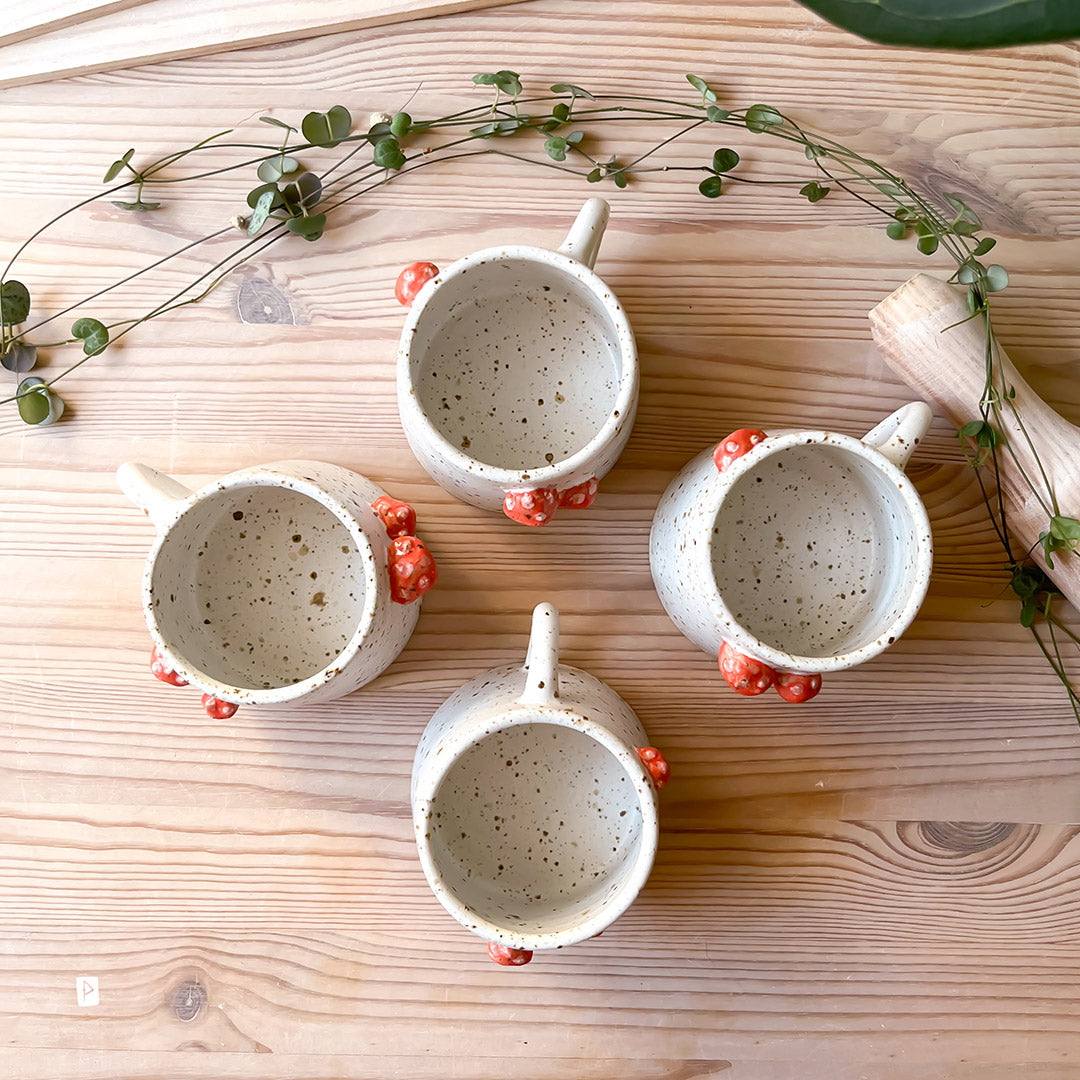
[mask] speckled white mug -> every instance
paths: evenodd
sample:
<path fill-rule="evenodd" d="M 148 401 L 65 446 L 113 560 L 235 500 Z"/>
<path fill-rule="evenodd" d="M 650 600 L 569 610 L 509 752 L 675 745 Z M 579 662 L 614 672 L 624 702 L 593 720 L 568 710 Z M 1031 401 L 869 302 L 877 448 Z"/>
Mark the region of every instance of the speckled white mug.
<path fill-rule="evenodd" d="M 532 951 L 560 948 L 597 935 L 631 905 L 650 873 L 658 840 L 657 787 L 666 781 L 669 770 L 633 711 L 614 691 L 591 675 L 558 662 L 558 612 L 548 603 L 535 608 L 526 664 L 489 670 L 463 685 L 438 709 L 419 742 L 412 775 L 412 812 L 420 859 L 426 877 L 441 904 L 465 927 L 489 942 L 489 954 L 499 963 L 516 965 L 529 961 Z"/>
<path fill-rule="evenodd" d="M 636 347 L 625 312 L 610 288 L 592 270 L 609 214 L 607 202 L 594 197 L 585 203 L 563 245 L 555 252 L 536 247 L 507 245 L 480 250 L 459 260 L 427 282 L 413 300 L 400 339 L 397 372 L 398 404 L 404 431 L 417 460 L 438 483 L 455 496 L 480 508 L 503 511 L 512 519 L 528 525 L 546 525 L 559 506 L 580 509 L 590 505 L 599 480 L 611 469 L 628 440 L 637 408 L 639 379 Z"/>
<path fill-rule="evenodd" d="M 170 477 L 141 464 L 127 463 L 118 470 L 119 487 L 148 515 L 159 533 L 146 562 L 142 591 L 147 624 L 155 646 L 154 673 L 165 682 L 202 688 L 210 715 L 231 715 L 232 706 L 222 713 L 220 703 L 268 704 L 323 701 L 346 695 L 379 675 L 403 650 L 417 621 L 420 604 L 411 598 L 434 584 L 435 571 L 411 592 L 393 575 L 403 547 L 409 560 L 416 558 L 415 515 L 363 476 L 337 466 L 311 461 L 286 461 L 240 470 L 193 492 Z"/>
<path fill-rule="evenodd" d="M 903 468 L 932 420 L 930 407 L 918 401 L 901 408 L 860 439 L 828 431 L 788 430 L 769 435 L 719 469 L 711 446 L 689 463 L 670 484 L 655 511 L 650 540 L 650 563 L 655 586 L 666 611 L 685 636 L 705 651 L 717 655 L 723 644 L 782 673 L 819 673 L 849 668 L 866 661 L 893 643 L 911 624 L 926 594 L 932 563 L 932 537 L 926 510 Z"/>

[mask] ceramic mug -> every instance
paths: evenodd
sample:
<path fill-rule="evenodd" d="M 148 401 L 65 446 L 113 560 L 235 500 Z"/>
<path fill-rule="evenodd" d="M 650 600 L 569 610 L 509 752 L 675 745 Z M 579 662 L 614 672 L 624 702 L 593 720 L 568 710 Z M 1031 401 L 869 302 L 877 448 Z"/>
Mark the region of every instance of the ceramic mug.
<path fill-rule="evenodd" d="M 373 680 L 394 661 L 407 642 L 418 618 L 418 598 L 434 584 L 437 574 L 431 556 L 415 534 L 415 514 L 364 477 L 340 467 L 313 461 L 286 461 L 239 470 L 194 493 L 170 477 L 141 464 L 126 463 L 117 471 L 120 487 L 150 518 L 159 533 L 147 559 L 142 589 L 146 619 L 154 645 L 151 668 L 157 677 L 174 685 L 191 684 L 203 690 L 205 708 L 214 717 L 230 716 L 240 703 L 265 704 L 324 701 L 342 696 Z"/>
<path fill-rule="evenodd" d="M 809 700 L 820 688 L 820 674 L 860 665 L 893 643 L 911 624 L 927 591 L 932 563 L 932 538 L 926 510 L 903 468 L 933 419 L 928 405 L 918 401 L 901 408 L 860 439 L 828 431 L 736 432 L 691 461 L 670 484 L 656 509 L 650 537 L 650 563 L 655 586 L 666 611 L 685 636 L 707 652 L 718 655 L 724 678 L 743 694 L 758 694 L 774 684 L 783 698 L 793 701 Z"/>
<path fill-rule="evenodd" d="M 661 753 L 647 745 L 647 736 L 635 713 L 614 691 L 591 675 L 558 662 L 558 612 L 548 603 L 535 608 L 526 664 L 487 671 L 463 685 L 436 712 L 419 742 L 412 773 L 412 812 L 420 860 L 430 886 L 441 903 L 459 922 L 489 943 L 488 952 L 499 964 L 527 963 L 533 951 L 563 947 L 597 935 L 630 905 L 650 874 L 658 839 L 657 789 L 670 775 Z"/>
<path fill-rule="evenodd" d="M 560 506 L 582 510 L 593 502 L 599 480 L 611 469 L 627 442 L 636 412 L 639 380 L 636 346 L 625 312 L 611 290 L 592 270 L 609 215 L 608 203 L 594 197 L 585 203 L 559 251 L 518 245 L 491 247 L 464 257 L 440 273 L 432 264 L 414 264 L 433 275 L 414 297 L 399 277 L 398 299 L 411 304 L 399 345 L 397 376 L 399 414 L 411 449 L 427 472 L 451 494 L 477 507 L 502 511 L 521 524 L 545 526 Z"/>

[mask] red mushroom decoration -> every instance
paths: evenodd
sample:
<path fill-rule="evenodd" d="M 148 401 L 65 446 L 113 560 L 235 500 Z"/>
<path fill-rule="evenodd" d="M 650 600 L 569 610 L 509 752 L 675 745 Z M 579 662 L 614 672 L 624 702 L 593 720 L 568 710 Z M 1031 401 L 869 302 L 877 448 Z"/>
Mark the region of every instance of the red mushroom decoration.
<path fill-rule="evenodd" d="M 817 696 L 821 689 L 822 679 L 821 674 L 787 673 L 781 673 L 776 676 L 775 685 L 777 692 L 783 700 L 794 703 L 799 703 L 808 701 Z"/>
<path fill-rule="evenodd" d="M 532 951 L 514 948 L 493 942 L 488 944 L 487 951 L 490 959 L 501 966 L 522 966 L 529 963 L 533 956 Z"/>
<path fill-rule="evenodd" d="M 399 303 L 407 307 L 411 306 L 417 295 L 426 283 L 437 276 L 440 270 L 434 263 L 421 261 L 411 264 L 401 271 L 395 285 L 395 296 Z"/>
<path fill-rule="evenodd" d="M 718 662 L 721 673 L 730 686 L 738 693 L 747 696 L 755 696 L 765 692 L 776 681 L 777 675 L 774 669 L 760 661 L 734 650 L 728 642 L 724 641 L 719 652 Z"/>
<path fill-rule="evenodd" d="M 238 709 L 237 704 L 219 699 L 208 693 L 204 693 L 201 699 L 203 707 L 210 717 L 216 719 L 227 719 L 235 715 Z"/>
<path fill-rule="evenodd" d="M 392 540 L 389 551 L 389 567 L 391 598 L 395 602 L 405 605 L 414 601 L 434 587 L 438 574 L 435 562 L 428 548 L 418 537 L 411 535 L 399 535 Z"/>
<path fill-rule="evenodd" d="M 174 686 L 181 687 L 188 685 L 187 681 L 169 666 L 160 650 L 155 644 L 152 649 L 150 665 L 150 669 L 155 678 Z"/>
<path fill-rule="evenodd" d="M 389 537 L 394 538 L 404 535 L 414 535 L 416 530 L 416 514 L 412 507 L 407 503 L 394 499 L 388 495 L 383 495 L 371 504 L 383 523 Z"/>
<path fill-rule="evenodd" d="M 757 429 L 740 429 L 731 433 L 718 444 L 714 452 L 714 462 L 719 472 L 724 472 L 734 460 L 744 455 L 767 437 L 765 432 Z"/>
<path fill-rule="evenodd" d="M 655 786 L 658 790 L 670 780 L 671 773 L 670 766 L 660 751 L 654 747 L 635 748 Z"/>
<path fill-rule="evenodd" d="M 535 490 L 521 491 L 510 491 L 506 493 L 503 504 L 503 513 L 512 520 L 524 525 L 535 527 L 547 525 L 554 515 L 559 503 L 558 492 L 552 488 L 540 488 Z"/>
<path fill-rule="evenodd" d="M 586 509 L 594 502 L 598 489 L 598 480 L 594 477 L 558 493 L 558 506 L 573 509 Z"/>

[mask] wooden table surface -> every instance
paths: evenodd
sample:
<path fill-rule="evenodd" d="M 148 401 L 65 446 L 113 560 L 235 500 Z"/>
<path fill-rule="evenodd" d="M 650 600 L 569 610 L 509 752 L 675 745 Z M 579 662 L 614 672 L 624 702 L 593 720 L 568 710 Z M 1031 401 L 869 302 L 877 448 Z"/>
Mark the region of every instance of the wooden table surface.
<path fill-rule="evenodd" d="M 1080 1055 L 1080 735 L 1064 695 L 1018 619 L 977 491 L 951 430 L 937 423 L 910 468 L 932 518 L 937 562 L 926 605 L 906 637 L 877 661 L 831 678 L 813 706 L 738 698 L 666 618 L 650 584 L 646 535 L 659 492 L 690 455 L 739 425 L 822 425 L 858 435 L 909 396 L 874 354 L 866 311 L 915 270 L 944 265 L 893 241 L 850 199 L 811 206 L 786 189 L 744 187 L 709 203 L 685 180 L 660 178 L 617 193 L 598 268 L 622 298 L 638 337 L 643 370 L 641 410 L 629 447 L 591 512 L 530 531 L 456 502 L 426 478 L 410 454 L 396 416 L 392 363 L 403 314 L 391 295 L 398 268 L 420 257 L 444 263 L 478 246 L 511 240 L 557 244 L 590 185 L 507 161 L 430 169 L 368 197 L 312 247 L 297 239 L 270 249 L 201 305 L 141 329 L 63 384 L 71 416 L 54 429 L 25 429 L 7 406 L 0 415 L 3 496 L 0 679 L 0 1075 L 18 1080 L 158 1080 L 165 1077 L 631 1080 L 1076 1077 Z M 1080 52 L 1066 44 L 964 56 L 875 48 L 831 28 L 788 1 L 531 0 L 525 4 L 0 92 L 0 254 L 52 214 L 93 190 L 117 152 L 160 153 L 271 110 L 287 119 L 342 101 L 357 115 L 398 107 L 421 81 L 415 117 L 477 101 L 471 74 L 508 66 L 537 89 L 561 78 L 599 90 L 681 96 L 690 70 L 723 87 L 721 104 L 768 101 L 936 190 L 962 191 L 983 215 L 1014 281 L 999 303 L 1000 334 L 1037 389 L 1072 419 L 1080 418 L 1076 320 L 1080 310 Z M 516 970 L 499 968 L 428 892 L 411 839 L 408 800 L 412 750 L 433 709 L 466 677 L 521 656 L 531 607 L 547 599 L 563 610 L 563 658 L 605 679 L 632 704 L 672 764 L 656 870 L 638 901 L 607 935 Z M 243 710 L 229 723 L 205 718 L 194 695 L 152 680 L 138 584 L 152 529 L 115 488 L 116 464 L 141 459 L 193 484 L 239 467 L 293 456 L 320 458 L 362 471 L 414 504 L 442 571 L 409 648 L 378 682 L 333 704 Z M 248 182 L 217 177 L 149 218 L 98 206 L 73 216 L 18 264 L 42 310 L 54 310 L 229 219 Z M 728 141 L 756 168 L 797 175 L 806 164 L 759 137 L 707 133 L 676 148 L 670 160 L 699 161 Z M 193 259 L 98 303 L 91 314 L 118 318 L 167 295 L 198 265 Z M 270 302 L 262 324 L 239 317 L 243 284 Z M 99 1005 L 77 1005 L 76 977 L 98 978 Z M 626 129 L 611 146 L 630 152 L 651 133 Z"/>

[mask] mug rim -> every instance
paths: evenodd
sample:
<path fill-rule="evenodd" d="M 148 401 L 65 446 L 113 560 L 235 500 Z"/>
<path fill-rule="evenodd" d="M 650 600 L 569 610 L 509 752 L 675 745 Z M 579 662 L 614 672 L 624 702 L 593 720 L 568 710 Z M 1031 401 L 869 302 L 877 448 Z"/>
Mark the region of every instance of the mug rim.
<path fill-rule="evenodd" d="M 184 499 L 182 508 L 156 537 L 147 556 L 142 579 L 142 598 L 147 626 L 153 642 L 175 672 L 191 684 L 220 699 L 239 704 L 265 705 L 283 703 L 303 696 L 336 677 L 359 651 L 372 629 L 378 597 L 379 581 L 373 549 L 364 529 L 343 504 L 316 483 L 270 467 L 257 466 L 231 473 L 196 490 Z M 154 606 L 153 577 L 158 558 L 174 528 L 204 498 L 233 488 L 248 487 L 285 487 L 306 496 L 332 512 L 350 534 L 363 563 L 365 590 L 363 610 L 349 641 L 323 668 L 303 680 L 269 688 L 235 687 L 214 678 L 193 665 L 166 643 L 160 630 Z"/>
<path fill-rule="evenodd" d="M 530 951 L 542 951 L 565 947 L 589 939 L 615 922 L 633 903 L 650 876 L 659 842 L 659 814 L 656 790 L 649 775 L 637 754 L 604 726 L 569 708 L 515 703 L 493 714 L 471 717 L 459 749 L 445 759 L 422 793 L 414 800 L 413 817 L 417 849 L 425 878 L 440 903 L 459 923 L 483 940 Z M 492 735 L 523 724 L 552 724 L 582 733 L 598 743 L 619 761 L 636 788 L 642 819 L 640 846 L 632 868 L 620 889 L 579 925 L 559 931 L 532 933 L 502 927 L 467 906 L 447 885 L 433 855 L 427 816 L 448 773 L 467 751 Z"/>
<path fill-rule="evenodd" d="M 398 406 L 404 428 L 414 424 L 424 429 L 426 436 L 436 444 L 440 452 L 457 471 L 488 480 L 509 490 L 520 490 L 522 483 L 543 487 L 580 471 L 618 434 L 633 404 L 638 372 L 636 345 L 627 315 L 615 293 L 593 269 L 565 254 L 536 246 L 511 244 L 486 248 L 462 257 L 424 284 L 409 310 L 399 339 L 397 369 Z M 621 372 L 616 398 L 604 421 L 586 445 L 560 461 L 530 469 L 512 469 L 491 465 L 467 454 L 447 440 L 420 404 L 411 371 L 412 344 L 418 324 L 440 285 L 474 266 L 498 258 L 511 258 L 548 264 L 581 281 L 606 310 L 613 323 L 620 348 Z"/>
<path fill-rule="evenodd" d="M 853 436 L 824 430 L 809 429 L 784 431 L 767 437 L 744 455 L 734 460 L 719 476 L 720 482 L 710 493 L 704 509 L 705 515 L 711 523 L 706 548 L 708 567 L 712 567 L 716 540 L 715 523 L 725 500 L 737 481 L 759 463 L 777 453 L 798 445 L 830 445 L 863 458 L 895 484 L 909 513 L 916 546 L 915 579 L 902 606 L 893 620 L 875 635 L 875 640 L 848 651 L 827 656 L 803 656 L 766 644 L 739 623 L 727 606 L 713 573 L 710 574 L 710 602 L 721 626 L 723 637 L 745 653 L 783 672 L 824 673 L 857 666 L 888 648 L 907 630 L 917 614 L 928 589 L 932 564 L 932 532 L 925 507 L 909 476 L 876 448 Z"/>

